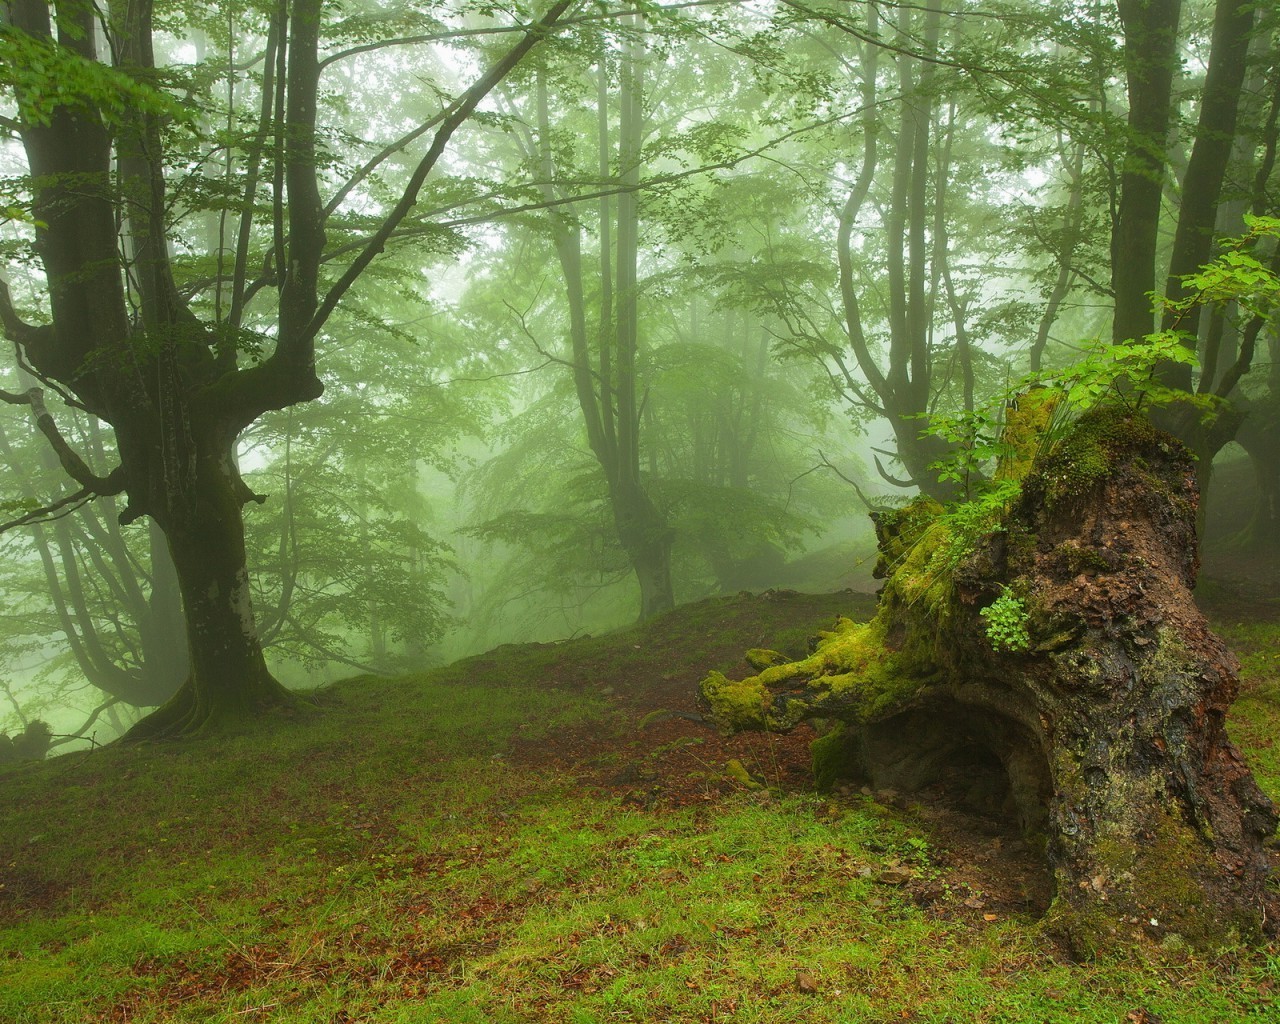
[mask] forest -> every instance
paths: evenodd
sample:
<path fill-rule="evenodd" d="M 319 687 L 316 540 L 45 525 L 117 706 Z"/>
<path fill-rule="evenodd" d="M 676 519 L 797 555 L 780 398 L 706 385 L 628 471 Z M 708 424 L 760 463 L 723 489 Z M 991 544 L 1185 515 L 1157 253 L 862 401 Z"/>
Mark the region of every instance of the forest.
<path fill-rule="evenodd" d="M 1231 1024 L 1280 1014 L 1280 8 L 1263 0 L 0 0 L 0 922 L 0 1022 L 1008 1021 Z"/>

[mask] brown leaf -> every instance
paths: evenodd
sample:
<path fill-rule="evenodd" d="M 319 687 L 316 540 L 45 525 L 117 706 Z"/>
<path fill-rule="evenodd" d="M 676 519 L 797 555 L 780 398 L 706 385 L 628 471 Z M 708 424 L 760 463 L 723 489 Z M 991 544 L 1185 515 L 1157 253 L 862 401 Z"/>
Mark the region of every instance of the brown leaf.
<path fill-rule="evenodd" d="M 795 987 L 798 992 L 805 994 L 817 994 L 819 990 L 818 984 L 815 978 L 809 973 L 802 971 L 796 971 Z"/>

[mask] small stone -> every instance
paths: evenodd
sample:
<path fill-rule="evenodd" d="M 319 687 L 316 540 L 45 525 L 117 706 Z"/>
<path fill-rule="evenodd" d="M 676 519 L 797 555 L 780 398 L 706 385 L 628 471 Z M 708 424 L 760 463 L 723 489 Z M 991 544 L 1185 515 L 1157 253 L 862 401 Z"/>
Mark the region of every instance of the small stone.
<path fill-rule="evenodd" d="M 907 867 L 890 867 L 879 872 L 875 877 L 875 881 L 881 884 L 896 886 L 904 885 L 911 881 L 915 874 Z"/>
<path fill-rule="evenodd" d="M 795 986 L 796 990 L 803 994 L 817 994 L 819 990 L 818 984 L 815 978 L 809 973 L 802 971 L 796 972 Z"/>

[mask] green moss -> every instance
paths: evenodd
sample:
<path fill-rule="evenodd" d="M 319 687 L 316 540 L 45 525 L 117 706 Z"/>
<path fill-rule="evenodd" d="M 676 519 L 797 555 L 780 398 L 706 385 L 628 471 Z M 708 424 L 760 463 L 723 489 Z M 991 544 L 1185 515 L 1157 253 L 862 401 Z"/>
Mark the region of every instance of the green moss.
<path fill-rule="evenodd" d="M 1052 555 L 1057 573 L 1064 577 L 1072 577 L 1084 574 L 1105 574 L 1115 571 L 1115 566 L 1094 548 L 1083 546 L 1077 541 L 1066 541 L 1054 548 Z"/>
<path fill-rule="evenodd" d="M 899 602 L 940 618 L 944 616 L 953 592 L 952 572 L 956 561 L 952 546 L 952 533 L 945 521 L 938 517 L 918 534 L 915 543 L 905 550 L 886 582 L 884 600 Z"/>
<path fill-rule="evenodd" d="M 872 513 L 872 519 L 876 528 L 879 547 L 879 556 L 873 575 L 877 578 L 885 578 L 893 575 L 903 560 L 935 523 L 943 511 L 943 507 L 931 498 L 920 496 L 901 508 L 895 509 L 882 509 Z"/>
<path fill-rule="evenodd" d="M 745 767 L 739 759 L 735 758 L 729 760 L 725 766 L 724 773 L 725 777 L 742 787 L 752 791 L 764 788 L 763 783 L 753 776 Z"/>
<path fill-rule="evenodd" d="M 1060 403 L 1060 393 L 1043 387 L 1036 387 L 1025 392 L 1006 407 L 1001 439 L 1005 452 L 1000 459 L 995 475 L 996 480 L 1020 480 L 1024 478 L 1046 442 L 1054 415 Z"/>
<path fill-rule="evenodd" d="M 1146 418 L 1118 410 L 1098 408 L 1082 416 L 1068 433 L 1049 450 L 1037 464 L 1034 471 L 1043 483 L 1046 497 L 1050 504 L 1086 496 L 1110 473 L 1120 453 L 1157 442 L 1157 432 Z"/>
<path fill-rule="evenodd" d="M 766 710 L 769 694 L 758 676 L 739 681 L 731 680 L 718 671 L 712 671 L 700 684 L 701 695 L 710 711 L 710 716 L 722 732 L 731 733 L 751 729 L 766 728 Z"/>
<path fill-rule="evenodd" d="M 750 666 L 758 671 L 763 670 L 776 665 L 783 664 L 790 660 L 787 656 L 775 650 L 762 648 L 752 648 L 746 652 L 745 659 Z"/>
<path fill-rule="evenodd" d="M 809 744 L 816 788 L 822 792 L 828 791 L 838 779 L 850 777 L 858 772 L 857 754 L 858 746 L 846 726 L 841 723 Z"/>
<path fill-rule="evenodd" d="M 861 624 L 842 617 L 831 630 L 819 633 L 814 652 L 802 660 L 768 667 L 757 675 L 736 682 L 715 671 L 701 683 L 701 693 L 715 723 L 727 734 L 751 728 L 785 732 L 808 718 L 823 717 L 825 713 L 850 721 L 867 721 L 914 694 L 924 682 L 920 674 L 908 670 L 914 664 L 908 657 L 885 648 L 888 614 L 883 610 L 869 623 Z M 771 691 L 802 683 L 806 688 L 803 701 L 774 700 Z"/>
<path fill-rule="evenodd" d="M 1174 947 L 1210 950 L 1232 946 L 1258 931 L 1259 922 L 1243 911 L 1234 914 L 1207 895 L 1207 880 L 1220 877 L 1221 869 L 1194 829 L 1159 804 L 1148 804 L 1143 826 L 1138 832 L 1100 836 L 1094 847 L 1095 873 L 1083 883 L 1098 890 L 1096 896 L 1061 893 L 1044 921 L 1047 927 L 1067 936 L 1077 951 L 1092 954 L 1126 946 L 1137 936 Z"/>

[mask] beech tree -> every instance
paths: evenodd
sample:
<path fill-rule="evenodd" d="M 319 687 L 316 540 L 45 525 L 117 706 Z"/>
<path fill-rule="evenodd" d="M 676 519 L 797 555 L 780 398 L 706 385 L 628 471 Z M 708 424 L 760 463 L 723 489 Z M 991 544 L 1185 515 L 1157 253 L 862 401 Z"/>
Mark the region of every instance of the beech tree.
<path fill-rule="evenodd" d="M 96 497 L 123 495 L 122 524 L 150 517 L 164 533 L 181 590 L 188 633 L 190 674 L 174 698 L 134 729 L 135 737 L 180 733 L 291 700 L 267 669 L 254 620 L 246 562 L 242 507 L 261 498 L 244 485 L 234 450 L 240 433 L 266 412 L 314 400 L 324 390 L 317 366 L 317 342 L 336 307 L 397 232 L 409 229 L 418 196 L 453 134 L 573 4 L 556 1 L 533 26 L 501 26 L 521 35 L 470 87 L 379 152 L 345 181 L 326 174 L 318 116 L 322 69 L 353 50 L 321 57 L 320 46 L 330 15 L 320 0 L 282 0 L 270 10 L 261 52 L 249 64 L 261 68 L 257 124 L 239 152 L 230 258 L 217 261 L 215 316 L 209 316 L 175 280 L 166 141 L 170 124 L 184 109 L 162 89 L 164 68 L 157 66 L 154 0 L 109 4 L 103 17 L 83 0 L 9 0 L 2 9 L 5 62 L 23 70 L 11 79 L 18 115 L 4 124 L 25 150 L 36 252 L 47 283 L 49 323 L 29 322 L 0 287 L 0 315 L 20 361 L 46 387 L 0 395 L 9 404 L 26 405 L 78 489 L 42 508 L 26 512 L 7 525 L 31 523 Z M 348 242 L 341 256 L 326 248 L 326 227 L 340 206 L 378 166 L 425 136 L 430 140 L 399 193 L 380 205 L 364 237 Z M 97 474 L 65 439 L 43 398 L 47 389 L 112 425 L 119 465 Z M 244 329 L 247 304 L 275 297 L 271 328 L 256 337 Z M 250 266 L 254 233 L 269 239 L 261 264 Z"/>

